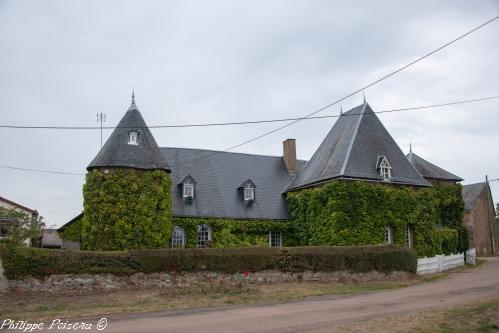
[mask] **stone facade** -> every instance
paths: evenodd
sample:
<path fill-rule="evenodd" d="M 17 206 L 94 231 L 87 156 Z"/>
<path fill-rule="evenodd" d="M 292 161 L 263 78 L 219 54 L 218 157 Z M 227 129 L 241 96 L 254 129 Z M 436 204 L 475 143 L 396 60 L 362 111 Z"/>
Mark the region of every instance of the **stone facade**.
<path fill-rule="evenodd" d="M 469 231 L 470 237 L 470 247 L 476 249 L 478 256 L 490 256 L 497 252 L 497 242 L 495 238 L 496 232 L 495 227 L 495 211 L 492 202 L 489 197 L 488 188 L 485 186 L 477 198 L 473 207 L 469 210 L 465 210 L 464 217 L 464 222 Z"/>

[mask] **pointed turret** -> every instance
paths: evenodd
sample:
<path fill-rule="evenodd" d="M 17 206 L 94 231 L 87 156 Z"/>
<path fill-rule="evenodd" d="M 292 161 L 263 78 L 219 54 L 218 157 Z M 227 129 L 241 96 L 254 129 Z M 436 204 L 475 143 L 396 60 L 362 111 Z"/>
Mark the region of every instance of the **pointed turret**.
<path fill-rule="evenodd" d="M 356 107 L 349 111 L 342 114 L 310 160 L 290 185 L 288 190 L 312 186 L 335 179 L 348 179 L 374 181 L 378 181 L 386 183 L 420 186 L 431 186 L 428 182 L 423 178 L 409 161 L 366 101 L 361 105 Z"/>
<path fill-rule="evenodd" d="M 133 91 L 131 105 L 111 135 L 92 162 L 86 167 L 89 171 L 94 168 L 121 167 L 148 170 L 163 170 L 170 172 L 169 166 L 161 153 L 157 144 L 153 136 L 142 117 L 140 112 L 135 103 L 135 96 Z"/>

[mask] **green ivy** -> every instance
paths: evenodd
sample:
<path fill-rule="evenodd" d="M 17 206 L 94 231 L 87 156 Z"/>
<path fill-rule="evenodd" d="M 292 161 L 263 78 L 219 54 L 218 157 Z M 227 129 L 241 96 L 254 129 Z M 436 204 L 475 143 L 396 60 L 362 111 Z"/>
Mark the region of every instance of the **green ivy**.
<path fill-rule="evenodd" d="M 457 230 L 462 224 L 462 214 L 460 219 L 457 210 L 462 210 L 462 199 L 449 200 L 450 195 L 461 196 L 459 187 L 450 186 L 451 190 L 443 189 L 438 186 L 415 190 L 408 187 L 391 187 L 380 184 L 356 181 L 336 181 L 317 187 L 288 193 L 288 203 L 297 232 L 298 243 L 302 245 L 372 245 L 384 243 L 384 235 L 385 229 L 389 224 L 393 230 L 393 236 L 395 244 L 407 244 L 407 226 L 412 225 L 414 232 L 414 247 L 419 256 L 432 256 L 441 252 L 442 247 L 440 238 L 435 237 L 434 226 L 440 224 L 453 225 Z M 448 210 L 442 212 L 442 206 Z M 444 215 L 446 220 L 442 220 Z"/>
<path fill-rule="evenodd" d="M 58 234 L 61 239 L 81 242 L 81 235 L 82 219 L 80 219 L 67 227 L 62 231 L 59 231 Z"/>
<path fill-rule="evenodd" d="M 212 231 L 212 247 L 217 248 L 247 247 L 254 246 L 269 246 L 268 235 L 270 231 L 282 232 L 283 246 L 293 246 L 297 245 L 294 235 L 293 226 L 289 221 L 261 220 L 242 220 L 218 218 L 173 217 L 173 224 L 184 229 L 186 237 L 186 247 L 191 248 L 197 247 L 197 225 L 206 224 L 210 226 Z"/>
<path fill-rule="evenodd" d="M 171 183 L 167 172 L 159 170 L 147 171 L 124 169 L 110 169 L 108 173 L 104 173 L 99 170 L 94 169 L 87 174 L 83 189 L 84 205 L 84 214 L 81 225 L 82 250 L 114 250 L 160 248 L 168 247 L 172 231 L 172 224 Z"/>
<path fill-rule="evenodd" d="M 435 239 L 439 243 L 441 247 L 439 252 L 447 255 L 454 254 L 458 253 L 458 231 L 454 229 L 448 228 L 442 228 L 434 230 Z"/>

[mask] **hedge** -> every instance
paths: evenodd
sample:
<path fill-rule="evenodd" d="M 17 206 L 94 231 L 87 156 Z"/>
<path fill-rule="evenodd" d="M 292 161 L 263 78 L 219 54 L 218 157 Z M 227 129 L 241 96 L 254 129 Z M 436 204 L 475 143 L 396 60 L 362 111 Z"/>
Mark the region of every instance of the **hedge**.
<path fill-rule="evenodd" d="M 12 279 L 19 279 L 27 276 L 42 277 L 54 274 L 83 274 L 110 273 L 118 275 L 128 275 L 138 272 L 150 273 L 157 272 L 184 272 L 207 271 L 230 273 L 249 271 L 253 272 L 272 269 L 288 272 L 295 272 L 307 270 L 320 271 L 330 271 L 347 270 L 357 272 L 363 272 L 375 270 L 387 272 L 392 271 L 403 271 L 416 272 L 417 259 L 414 251 L 408 247 L 391 245 L 391 246 L 327 247 L 266 248 L 262 247 L 223 249 L 170 249 L 102 252 L 53 250 L 19 247 L 1 247 L 0 252 L 7 278 Z"/>

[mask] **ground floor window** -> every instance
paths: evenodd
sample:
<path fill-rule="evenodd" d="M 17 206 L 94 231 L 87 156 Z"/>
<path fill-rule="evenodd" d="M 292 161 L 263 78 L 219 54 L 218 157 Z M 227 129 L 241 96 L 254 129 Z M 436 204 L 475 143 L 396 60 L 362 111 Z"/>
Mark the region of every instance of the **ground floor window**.
<path fill-rule="evenodd" d="M 211 236 L 211 229 L 209 225 L 205 224 L 201 225 L 198 225 L 198 229 L 197 233 L 198 239 L 198 247 L 201 248 L 209 247 L 209 243 L 210 244 L 212 239 Z"/>
<path fill-rule="evenodd" d="M 393 227 L 390 225 L 385 228 L 385 243 L 388 244 L 393 244 Z"/>
<path fill-rule="evenodd" d="M 412 247 L 414 246 L 414 230 L 412 225 L 408 225 L 407 228 L 407 246 Z"/>
<path fill-rule="evenodd" d="M 271 231 L 269 234 L 269 243 L 270 247 L 282 247 L 282 233 L 278 231 Z"/>
<path fill-rule="evenodd" d="M 175 226 L 173 231 L 172 240 L 172 248 L 184 248 L 185 246 L 185 231 L 182 227 L 176 226 Z"/>

